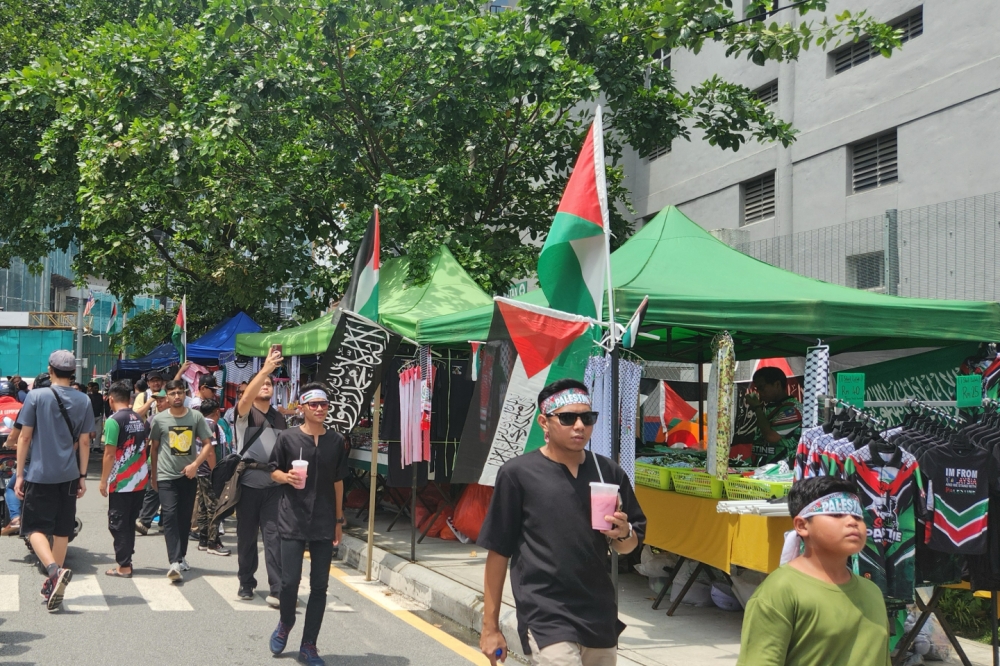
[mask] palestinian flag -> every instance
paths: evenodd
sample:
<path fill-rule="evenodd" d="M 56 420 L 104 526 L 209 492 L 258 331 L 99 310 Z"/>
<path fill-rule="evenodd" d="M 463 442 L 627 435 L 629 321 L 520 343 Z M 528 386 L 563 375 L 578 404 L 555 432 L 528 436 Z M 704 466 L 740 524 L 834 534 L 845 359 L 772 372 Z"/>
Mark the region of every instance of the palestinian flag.
<path fill-rule="evenodd" d="M 682 422 L 692 422 L 698 411 L 680 397 L 669 385 L 666 381 L 661 381 L 659 411 L 661 426 L 666 433 Z"/>
<path fill-rule="evenodd" d="M 488 339 L 480 348 L 480 372 L 462 435 L 453 476 L 452 483 L 476 483 L 493 486 L 498 469 L 510 458 L 543 446 L 543 435 L 537 423 L 537 395 L 544 386 L 559 379 L 569 377 L 582 380 L 593 342 L 592 319 L 497 297 L 495 301 L 493 320 Z"/>
<path fill-rule="evenodd" d="M 471 380 L 477 382 L 480 365 L 480 349 L 483 344 L 482 342 L 470 341 L 471 349 Z"/>
<path fill-rule="evenodd" d="M 113 302 L 108 325 L 106 332 L 106 335 L 110 335 L 115 327 L 117 316 L 117 303 Z"/>
<path fill-rule="evenodd" d="M 621 346 L 627 349 L 634 346 L 638 337 L 640 327 L 645 316 L 648 306 L 649 297 L 645 296 L 643 300 L 623 330 L 621 337 Z"/>
<path fill-rule="evenodd" d="M 598 106 L 595 119 L 589 131 L 565 190 L 539 258 L 537 271 L 538 280 L 551 308 L 601 320 L 608 259 L 609 221 L 606 188 L 601 108 Z"/>
<path fill-rule="evenodd" d="M 186 294 L 182 299 L 175 322 L 171 338 L 173 344 L 177 350 L 181 364 L 185 363 L 186 357 Z"/>
<path fill-rule="evenodd" d="M 379 275 L 380 261 L 380 239 L 379 208 L 375 206 L 370 222 L 361 243 L 355 261 L 351 279 L 340 305 L 341 309 L 354 312 L 374 322 L 378 322 Z"/>

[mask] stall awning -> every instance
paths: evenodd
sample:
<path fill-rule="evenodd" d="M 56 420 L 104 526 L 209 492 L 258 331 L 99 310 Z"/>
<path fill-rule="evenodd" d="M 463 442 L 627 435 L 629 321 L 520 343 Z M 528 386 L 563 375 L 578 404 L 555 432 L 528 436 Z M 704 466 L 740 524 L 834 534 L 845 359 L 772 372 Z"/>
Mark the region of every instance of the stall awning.
<path fill-rule="evenodd" d="M 624 323 L 646 295 L 651 299 L 642 330 L 660 336 L 659 342 L 641 338 L 637 352 L 645 358 L 692 362 L 705 358 L 712 336 L 726 329 L 735 337 L 737 358 L 744 359 L 802 355 L 804 348 L 822 337 L 834 353 L 938 345 L 948 342 L 992 340 L 1000 337 L 1000 307 L 997 303 L 904 298 L 863 291 L 808 278 L 761 262 L 728 247 L 672 206 L 663 210 L 611 256 L 617 321 Z M 456 343 L 471 339 L 485 339 L 491 318 L 488 307 L 420 322 L 417 339 L 428 344 Z M 545 301 L 540 289 L 519 298 L 541 304 Z"/>
<path fill-rule="evenodd" d="M 492 299 L 480 288 L 457 262 L 447 247 L 442 246 L 431 262 L 429 279 L 421 284 L 412 283 L 409 274 L 410 258 L 405 256 L 391 259 L 384 263 L 380 271 L 379 298 L 379 320 L 382 325 L 408 338 L 415 338 L 419 321 L 487 305 L 492 313 Z M 320 354 L 326 351 L 336 326 L 335 314 L 328 314 L 316 320 L 298 327 L 276 332 L 237 336 L 236 353 L 246 356 L 265 356 L 271 344 L 282 344 L 284 356 Z"/>
<path fill-rule="evenodd" d="M 219 355 L 233 352 L 235 348 L 237 335 L 241 333 L 255 333 L 260 331 L 261 327 L 250 317 L 245 313 L 241 311 L 234 316 L 218 324 L 195 341 L 189 344 L 187 348 L 187 356 L 196 362 L 203 363 L 207 361 L 213 365 L 218 362 Z"/>

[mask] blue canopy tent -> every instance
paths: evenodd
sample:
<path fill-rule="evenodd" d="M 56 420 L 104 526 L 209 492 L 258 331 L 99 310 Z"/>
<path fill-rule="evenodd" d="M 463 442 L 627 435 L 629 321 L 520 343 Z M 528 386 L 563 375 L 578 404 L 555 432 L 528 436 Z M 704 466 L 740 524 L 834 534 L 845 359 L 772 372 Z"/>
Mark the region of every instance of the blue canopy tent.
<path fill-rule="evenodd" d="M 262 328 L 252 319 L 242 311 L 234 316 L 216 325 L 197 340 L 187 345 L 188 356 L 192 361 L 204 365 L 218 365 L 220 355 L 235 352 L 237 334 L 259 332 Z M 136 376 L 154 369 L 175 365 L 179 362 L 178 353 L 171 343 L 165 343 L 158 346 L 145 356 L 134 359 L 119 359 L 112 370 L 112 377 L 119 378 L 129 376 Z"/>

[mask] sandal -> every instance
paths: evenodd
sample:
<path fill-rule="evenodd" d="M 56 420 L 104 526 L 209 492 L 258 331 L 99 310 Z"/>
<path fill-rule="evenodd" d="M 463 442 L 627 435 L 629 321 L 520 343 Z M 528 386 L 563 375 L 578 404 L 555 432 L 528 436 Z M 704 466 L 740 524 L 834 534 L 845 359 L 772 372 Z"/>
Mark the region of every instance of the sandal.
<path fill-rule="evenodd" d="M 133 574 L 131 573 L 122 573 L 116 568 L 114 568 L 105 572 L 105 575 L 111 577 L 132 578 Z"/>
<path fill-rule="evenodd" d="M 11 522 L 6 526 L 0 529 L 0 535 L 5 536 L 17 536 L 20 532 L 20 522 Z"/>

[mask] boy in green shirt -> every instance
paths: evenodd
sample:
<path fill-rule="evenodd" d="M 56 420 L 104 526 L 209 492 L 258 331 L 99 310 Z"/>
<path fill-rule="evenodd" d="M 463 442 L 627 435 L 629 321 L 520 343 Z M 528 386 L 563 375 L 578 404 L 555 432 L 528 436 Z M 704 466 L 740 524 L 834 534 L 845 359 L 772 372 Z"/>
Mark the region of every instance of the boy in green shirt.
<path fill-rule="evenodd" d="M 780 568 L 769 575 L 752 596 L 746 607 L 738 666 L 890 666 L 888 618 L 880 590 L 875 584 L 852 573 L 847 567 L 848 558 L 860 552 L 866 542 L 866 527 L 854 484 L 845 480 L 827 476 L 807 479 L 794 485 L 787 497 L 795 531 L 787 535 Z"/>

